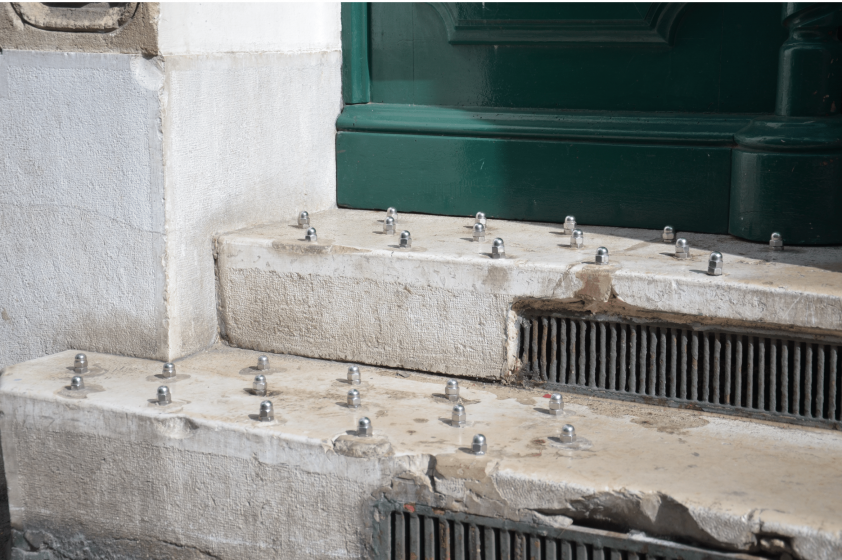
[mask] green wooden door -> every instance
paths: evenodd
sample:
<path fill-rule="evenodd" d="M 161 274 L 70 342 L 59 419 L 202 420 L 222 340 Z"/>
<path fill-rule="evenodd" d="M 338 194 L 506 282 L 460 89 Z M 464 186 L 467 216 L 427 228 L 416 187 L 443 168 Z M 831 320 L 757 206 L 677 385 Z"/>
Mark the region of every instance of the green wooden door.
<path fill-rule="evenodd" d="M 343 3 L 343 92 L 346 105 L 337 122 L 337 194 L 339 206 L 376 209 L 394 206 L 403 211 L 467 216 L 481 210 L 492 217 L 556 222 L 573 213 L 582 224 L 659 228 L 667 224 L 686 231 L 734 234 L 766 240 L 772 229 L 781 230 L 789 243 L 842 243 L 842 225 L 813 225 L 806 236 L 790 232 L 774 208 L 762 209 L 766 182 L 741 178 L 753 164 L 762 176 L 764 162 L 735 158 L 735 152 L 759 152 L 739 145 L 734 135 L 779 110 L 782 47 L 793 30 L 792 21 L 817 8 L 783 8 L 781 4 L 585 3 L 532 4 L 514 3 Z M 817 187 L 825 212 L 842 210 L 836 164 Z M 839 102 L 823 115 L 834 138 L 842 91 L 831 78 L 821 91 Z M 841 148 L 824 142 L 806 165 L 827 166 Z M 801 172 L 775 188 L 785 191 L 815 177 Z M 837 61 L 819 62 L 805 72 L 821 74 Z M 832 20 L 839 9 L 820 5 L 820 12 Z M 839 43 L 833 27 L 832 34 L 830 52 Z"/>

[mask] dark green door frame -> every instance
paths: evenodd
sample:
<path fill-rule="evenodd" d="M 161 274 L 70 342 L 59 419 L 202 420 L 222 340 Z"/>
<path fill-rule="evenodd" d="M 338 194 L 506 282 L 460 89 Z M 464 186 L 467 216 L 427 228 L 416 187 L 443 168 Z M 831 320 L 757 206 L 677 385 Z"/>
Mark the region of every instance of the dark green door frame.
<path fill-rule="evenodd" d="M 767 241 L 772 231 L 780 231 L 788 244 L 842 244 L 842 175 L 839 107 L 842 103 L 838 51 L 842 48 L 835 34 L 840 9 L 832 5 L 785 5 L 783 22 L 791 37 L 780 49 L 778 66 L 749 77 L 750 81 L 777 79 L 777 106 L 772 98 L 758 105 L 751 95 L 740 101 L 739 78 L 716 112 L 611 109 L 610 99 L 650 106 L 650 87 L 644 80 L 661 61 L 675 65 L 686 52 L 702 71 L 707 47 L 692 35 L 704 35 L 704 13 L 696 16 L 682 4 L 651 4 L 644 17 L 587 22 L 548 20 L 540 25 L 471 19 L 473 4 L 441 4 L 396 8 L 358 3 L 342 5 L 344 109 L 337 122 L 337 198 L 340 206 L 371 209 L 395 206 L 404 211 L 466 216 L 481 210 L 492 217 L 557 222 L 572 213 L 583 224 L 657 228 L 669 224 L 683 231 L 730 233 L 752 240 Z M 629 86 L 629 97 L 597 92 L 594 99 L 608 99 L 597 109 L 531 108 L 532 104 L 552 102 L 553 92 L 543 93 L 541 83 L 512 83 L 503 76 L 488 106 L 439 105 L 454 96 L 452 91 L 434 89 L 439 69 L 445 75 L 449 68 L 440 61 L 487 55 L 494 48 L 495 62 L 477 66 L 487 82 L 501 72 L 519 73 L 511 60 L 553 64 L 553 57 L 586 57 L 611 62 L 605 48 L 621 59 L 630 48 L 647 62 L 637 73 L 643 78 Z M 665 82 L 662 106 L 704 107 L 705 80 L 680 87 Z M 469 64 L 444 81 L 470 97 L 473 67 Z M 590 102 L 574 88 L 587 88 L 587 79 L 563 89 L 571 105 Z M 747 27 L 735 31 L 736 40 L 757 45 L 762 39 Z M 770 28 L 781 20 L 768 9 L 746 8 L 743 12 L 765 14 L 764 24 Z M 729 108 L 769 107 L 766 115 L 728 112 Z M 531 99 L 529 107 L 500 106 L 500 100 Z M 770 41 L 765 39 L 766 51 L 751 54 L 770 65 Z M 411 13 L 411 19 L 383 20 L 383 13 Z M 505 88 L 514 89 L 507 99 L 498 96 Z M 414 49 L 409 55 L 397 51 L 408 44 Z M 459 72 L 466 77 L 461 91 Z"/>

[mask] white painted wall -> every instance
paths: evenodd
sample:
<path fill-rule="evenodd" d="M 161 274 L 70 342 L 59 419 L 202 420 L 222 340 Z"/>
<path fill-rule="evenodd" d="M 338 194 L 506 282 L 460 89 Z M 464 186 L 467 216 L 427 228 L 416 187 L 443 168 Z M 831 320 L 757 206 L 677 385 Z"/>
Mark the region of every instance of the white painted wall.
<path fill-rule="evenodd" d="M 159 48 L 162 55 L 186 55 L 237 52 L 261 53 L 266 52 L 312 52 L 340 50 L 340 2 L 317 3 L 199 3 L 160 3 Z"/>
<path fill-rule="evenodd" d="M 160 115 L 157 88 L 163 75 L 142 58 L 132 55 L 37 52 L 5 50 L 0 57 L 0 290 L 0 368 L 38 356 L 76 347 L 135 356 L 162 357 L 166 343 L 164 289 L 164 214 Z"/>

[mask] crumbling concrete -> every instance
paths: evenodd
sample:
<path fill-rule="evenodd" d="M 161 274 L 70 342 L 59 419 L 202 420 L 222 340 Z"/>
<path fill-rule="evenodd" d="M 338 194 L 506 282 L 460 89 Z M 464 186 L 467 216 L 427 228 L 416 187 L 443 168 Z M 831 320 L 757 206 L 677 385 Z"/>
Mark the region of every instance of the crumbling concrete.
<path fill-rule="evenodd" d="M 742 551 L 807 560 L 828 560 L 842 557 L 842 498 L 836 468 L 842 457 L 842 436 L 835 432 L 766 424 L 689 411 L 652 409 L 645 406 L 566 396 L 565 417 L 549 416 L 543 392 L 463 381 L 461 391 L 469 426 L 461 429 L 449 425 L 450 402 L 443 397 L 444 379 L 416 373 L 362 367 L 361 409 L 346 408 L 345 364 L 270 354 L 269 390 L 274 392 L 275 422 L 255 421 L 260 398 L 249 391 L 258 353 L 219 347 L 176 363 L 180 377 L 170 384 L 175 402 L 166 408 L 152 404 L 161 363 L 106 355 L 88 355 L 95 381 L 104 390 L 73 399 L 67 397 L 72 351 L 7 368 L 0 380 L 0 424 L 16 542 L 30 554 L 93 558 L 138 557 L 141 549 L 174 558 L 248 558 L 268 555 L 286 558 L 364 558 L 370 541 L 371 503 L 383 497 L 489 516 L 560 527 L 575 524 L 641 531 L 650 537 L 680 541 L 712 549 Z M 479 458 L 467 452 L 473 434 L 481 432 L 489 439 L 489 455 Z M 575 424 L 580 445 L 561 445 L 556 438 L 563 423 Z M 360 417 L 369 416 L 376 431 L 372 440 L 352 434 Z"/>
<path fill-rule="evenodd" d="M 399 250 L 396 237 L 383 234 L 384 213 L 348 210 L 333 210 L 310 215 L 320 240 L 315 244 L 303 241 L 303 231 L 290 222 L 224 234 L 217 239 L 220 310 L 223 336 L 238 347 L 484 378 L 500 378 L 516 369 L 514 318 L 521 307 L 555 306 L 663 317 L 678 321 L 714 322 L 736 326 L 830 334 L 842 332 L 842 248 L 789 248 L 781 252 L 726 236 L 678 233 L 691 243 L 691 259 L 675 260 L 673 245 L 662 242 L 658 231 L 583 226 L 586 248 L 573 250 L 560 225 L 489 220 L 485 244 L 471 241 L 472 218 L 399 214 L 397 230 L 411 230 L 413 249 Z M 708 255 L 716 249 L 725 255 L 725 275 L 706 276 Z M 505 239 L 506 259 L 491 259 L 490 250 L 494 237 Z M 610 265 L 594 265 L 594 253 L 599 245 L 609 248 Z"/>

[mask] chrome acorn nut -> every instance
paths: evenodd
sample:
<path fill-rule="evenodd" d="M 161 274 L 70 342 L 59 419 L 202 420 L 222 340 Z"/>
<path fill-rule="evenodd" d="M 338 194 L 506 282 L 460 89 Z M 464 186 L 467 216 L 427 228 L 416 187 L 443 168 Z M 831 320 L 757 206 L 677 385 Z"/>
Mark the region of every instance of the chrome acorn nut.
<path fill-rule="evenodd" d="M 690 258 L 690 249 L 687 240 L 683 238 L 676 239 L 675 248 L 675 258 L 680 259 L 686 259 Z"/>
<path fill-rule="evenodd" d="M 157 405 L 167 405 L 171 403 L 171 392 L 167 386 L 160 386 L 157 390 Z"/>
<path fill-rule="evenodd" d="M 609 263 L 609 257 L 607 248 L 603 247 L 599 247 L 596 252 L 595 260 L 596 264 L 600 264 L 600 265 Z"/>
<path fill-rule="evenodd" d="M 73 371 L 78 374 L 83 374 L 88 372 L 88 364 L 86 356 L 84 353 L 80 353 L 75 356 L 74 360 L 74 364 Z"/>
<path fill-rule="evenodd" d="M 473 227 L 473 240 L 476 242 L 485 242 L 485 237 L 486 229 L 484 225 L 479 223 L 475 223 Z"/>
<path fill-rule="evenodd" d="M 396 223 L 397 221 L 398 213 L 396 209 L 393 207 L 389 207 L 386 212 L 387 219 L 388 218 L 392 218 Z"/>
<path fill-rule="evenodd" d="M 83 390 L 85 387 L 83 378 L 80 376 L 75 376 L 71 379 L 70 390 Z"/>
<path fill-rule="evenodd" d="M 351 389 L 347 394 L 347 406 L 350 408 L 358 408 L 361 404 L 359 391 L 356 389 Z"/>
<path fill-rule="evenodd" d="M 391 217 L 387 217 L 384 222 L 383 230 L 385 234 L 395 234 L 395 220 Z"/>
<path fill-rule="evenodd" d="M 485 227 L 487 225 L 487 221 L 486 216 L 483 212 L 478 212 L 475 217 L 475 223 L 477 223 L 481 224 Z"/>
<path fill-rule="evenodd" d="M 487 451 L 487 442 L 485 436 L 481 434 L 478 434 L 473 437 L 472 444 L 472 452 L 476 455 L 484 455 Z"/>
<path fill-rule="evenodd" d="M 576 435 L 574 426 L 570 424 L 567 424 L 563 426 L 560 436 L 560 441 L 563 443 L 572 443 L 576 441 Z"/>
<path fill-rule="evenodd" d="M 257 365 L 257 369 L 261 371 L 268 370 L 269 368 L 269 361 L 267 356 L 263 355 L 258 357 Z"/>
<path fill-rule="evenodd" d="M 505 249 L 504 242 L 502 238 L 496 238 L 493 242 L 491 250 L 491 257 L 494 259 L 505 258 Z"/>
<path fill-rule="evenodd" d="M 722 275 L 723 271 L 723 255 L 719 252 L 712 252 L 709 258 L 708 269 L 707 274 L 714 276 Z"/>
<path fill-rule="evenodd" d="M 400 236 L 400 245 L 399 243 L 400 248 L 411 248 L 412 241 L 410 231 L 404 230 Z"/>
<path fill-rule="evenodd" d="M 358 366 L 349 366 L 347 373 L 347 379 L 350 384 L 360 384 L 361 382 L 360 372 Z"/>
<path fill-rule="evenodd" d="M 564 223 L 564 233 L 570 236 L 575 228 L 576 230 L 576 220 L 574 216 L 566 216 Z"/>
<path fill-rule="evenodd" d="M 298 220 L 298 226 L 301 228 L 309 227 L 310 221 L 309 215 L 307 211 L 303 211 L 299 213 Z"/>
<path fill-rule="evenodd" d="M 459 386 L 457 380 L 449 380 L 446 385 L 445 393 L 449 400 L 456 402 L 459 398 Z"/>
<path fill-rule="evenodd" d="M 675 238 L 675 234 L 674 230 L 672 226 L 666 226 L 663 231 L 662 238 L 665 243 L 671 243 Z"/>
<path fill-rule="evenodd" d="M 551 415 L 558 416 L 562 415 L 564 407 L 562 395 L 559 393 L 553 393 L 550 398 L 549 407 L 549 412 Z"/>
<path fill-rule="evenodd" d="M 258 420 L 262 422 L 268 422 L 274 420 L 274 411 L 272 402 L 268 400 L 260 402 L 260 407 L 258 416 Z"/>
<path fill-rule="evenodd" d="M 451 426 L 461 428 L 466 425 L 466 415 L 464 406 L 461 404 L 457 404 L 452 408 Z"/>
<path fill-rule="evenodd" d="M 373 428 L 371 422 L 368 417 L 363 417 L 365 418 L 360 419 L 358 423 L 357 436 L 362 437 L 371 437 L 373 434 Z"/>
<path fill-rule="evenodd" d="M 253 390 L 256 396 L 266 396 L 267 388 L 267 384 L 265 376 L 262 374 L 258 374 L 260 375 L 255 376 L 253 383 Z"/>
<path fill-rule="evenodd" d="M 574 229 L 571 234 L 571 238 L 570 245 L 572 248 L 581 249 L 584 245 L 583 235 L 583 231 L 579 229 Z"/>
<path fill-rule="evenodd" d="M 305 241 L 312 242 L 317 242 L 317 233 L 315 228 L 311 227 L 307 229 L 305 236 Z"/>
<path fill-rule="evenodd" d="M 172 378 L 176 376 L 176 373 L 174 364 L 168 362 L 163 365 L 162 372 L 162 377 L 167 378 Z"/>
<path fill-rule="evenodd" d="M 771 250 L 783 250 L 784 246 L 781 234 L 777 232 L 771 234 L 771 237 L 769 242 L 769 246 Z"/>

